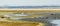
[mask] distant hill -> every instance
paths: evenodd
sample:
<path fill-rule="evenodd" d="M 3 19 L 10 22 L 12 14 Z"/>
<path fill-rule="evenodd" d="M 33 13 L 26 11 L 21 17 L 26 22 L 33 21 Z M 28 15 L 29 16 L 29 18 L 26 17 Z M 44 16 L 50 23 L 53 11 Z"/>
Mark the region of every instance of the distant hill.
<path fill-rule="evenodd" d="M 0 5 L 0 8 L 60 8 L 60 6 L 3 6 L 1 7 Z"/>

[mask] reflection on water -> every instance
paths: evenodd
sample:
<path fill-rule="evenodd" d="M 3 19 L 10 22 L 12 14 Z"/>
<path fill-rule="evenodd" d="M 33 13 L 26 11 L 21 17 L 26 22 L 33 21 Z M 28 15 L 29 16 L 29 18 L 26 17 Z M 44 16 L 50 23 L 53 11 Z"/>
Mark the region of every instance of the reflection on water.
<path fill-rule="evenodd" d="M 56 20 L 52 20 L 52 22 L 50 23 L 57 24 L 56 26 L 60 26 L 60 19 Z"/>

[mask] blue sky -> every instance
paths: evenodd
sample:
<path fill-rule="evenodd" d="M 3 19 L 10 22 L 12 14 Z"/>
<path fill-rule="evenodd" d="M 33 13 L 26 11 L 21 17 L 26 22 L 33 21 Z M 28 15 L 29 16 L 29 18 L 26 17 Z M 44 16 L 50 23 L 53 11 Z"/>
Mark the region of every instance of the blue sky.
<path fill-rule="evenodd" d="M 52 5 L 56 5 L 60 6 L 60 0 L 0 0 L 0 6 L 7 6 L 5 5 L 12 6 L 39 6 L 48 5 L 48 6 Z"/>

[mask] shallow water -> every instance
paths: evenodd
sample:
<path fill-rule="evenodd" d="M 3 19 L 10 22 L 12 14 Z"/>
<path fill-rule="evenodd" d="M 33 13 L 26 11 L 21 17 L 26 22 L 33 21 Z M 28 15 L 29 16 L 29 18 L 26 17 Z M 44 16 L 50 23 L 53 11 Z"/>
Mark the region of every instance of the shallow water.
<path fill-rule="evenodd" d="M 60 26 L 60 19 L 56 20 L 52 20 L 52 22 L 50 23 L 57 24 L 56 26 Z"/>

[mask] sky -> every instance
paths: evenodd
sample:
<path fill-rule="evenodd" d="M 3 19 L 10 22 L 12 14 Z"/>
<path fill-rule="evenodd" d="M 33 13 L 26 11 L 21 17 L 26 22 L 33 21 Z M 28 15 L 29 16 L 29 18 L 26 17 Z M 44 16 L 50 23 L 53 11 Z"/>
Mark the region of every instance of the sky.
<path fill-rule="evenodd" d="M 60 0 L 0 0 L 0 6 L 43 6 L 48 5 L 46 6 L 55 5 L 60 6 Z"/>

